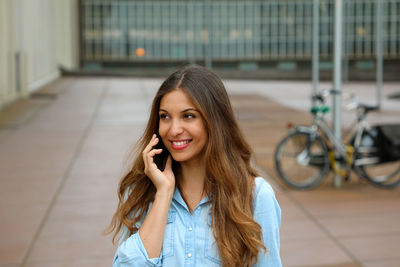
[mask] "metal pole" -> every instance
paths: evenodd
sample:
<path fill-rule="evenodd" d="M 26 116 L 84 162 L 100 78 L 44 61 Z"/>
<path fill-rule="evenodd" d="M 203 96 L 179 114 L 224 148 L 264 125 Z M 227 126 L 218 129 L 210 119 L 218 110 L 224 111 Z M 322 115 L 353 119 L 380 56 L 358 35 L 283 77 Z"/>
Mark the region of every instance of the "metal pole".
<path fill-rule="evenodd" d="M 313 94 L 316 94 L 318 90 L 319 80 L 319 0 L 313 0 L 313 49 L 312 66 L 312 70 L 313 90 Z M 315 106 L 315 101 L 313 98 L 312 102 L 312 106 Z"/>
<path fill-rule="evenodd" d="M 383 72 L 383 40 L 382 36 L 383 26 L 382 21 L 383 5 L 383 1 L 385 0 L 377 0 L 377 8 L 376 29 L 376 59 L 377 63 L 376 74 L 377 96 L 377 105 L 378 109 L 381 109 L 382 97 Z"/>
<path fill-rule="evenodd" d="M 334 134 L 337 139 L 341 141 L 341 84 L 342 50 L 342 34 L 343 4 L 343 0 L 335 0 L 335 9 L 334 46 L 334 95 L 333 99 L 334 121 Z M 334 187 L 339 188 L 341 185 L 341 176 L 335 174 L 334 179 Z M 337 162 L 338 168 L 340 167 Z"/>
<path fill-rule="evenodd" d="M 204 39 L 205 37 L 205 65 L 206 67 L 211 69 L 212 67 L 212 46 L 211 42 L 212 34 L 212 17 L 211 13 L 212 9 L 212 4 L 211 0 L 205 0 L 204 4 L 205 4 L 205 20 L 206 29 Z"/>
<path fill-rule="evenodd" d="M 343 55 L 342 66 L 343 70 L 342 71 L 342 82 L 348 82 L 349 80 L 349 58 L 348 54 L 349 48 L 348 40 L 349 28 L 348 24 L 346 23 L 348 16 L 348 14 L 352 14 L 349 11 L 350 4 L 348 0 L 346 7 L 346 2 L 344 2 L 343 13 L 342 18 L 343 16 L 342 29 L 342 43 L 343 47 L 342 54 Z"/>

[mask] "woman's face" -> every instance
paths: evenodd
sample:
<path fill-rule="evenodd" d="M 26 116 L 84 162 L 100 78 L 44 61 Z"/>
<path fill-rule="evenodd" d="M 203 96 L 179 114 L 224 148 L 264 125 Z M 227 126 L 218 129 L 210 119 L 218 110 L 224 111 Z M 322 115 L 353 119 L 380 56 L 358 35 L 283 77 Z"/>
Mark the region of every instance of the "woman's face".
<path fill-rule="evenodd" d="M 159 118 L 159 134 L 164 144 L 175 161 L 183 163 L 195 160 L 201 160 L 203 156 L 203 150 L 208 140 L 208 137 L 205 125 L 201 115 L 186 93 L 179 89 L 170 92 L 163 96 L 160 103 Z"/>

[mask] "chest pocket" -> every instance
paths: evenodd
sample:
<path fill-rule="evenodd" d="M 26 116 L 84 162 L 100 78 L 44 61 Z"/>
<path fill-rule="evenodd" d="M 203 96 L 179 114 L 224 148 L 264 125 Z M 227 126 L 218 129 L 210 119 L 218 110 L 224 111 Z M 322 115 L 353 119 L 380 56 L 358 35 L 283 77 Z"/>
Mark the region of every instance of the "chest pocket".
<path fill-rule="evenodd" d="M 221 259 L 220 261 L 218 246 L 216 242 L 212 231 L 211 224 L 211 213 L 209 213 L 208 216 L 207 220 L 208 224 L 207 230 L 205 231 L 206 235 L 205 240 L 205 258 L 209 260 L 210 264 L 207 266 L 221 266 Z"/>
<path fill-rule="evenodd" d="M 168 217 L 164 235 L 162 250 L 162 257 L 165 258 L 172 256 L 173 256 L 174 252 L 174 243 L 175 225 L 176 211 L 171 211 L 168 213 Z"/>

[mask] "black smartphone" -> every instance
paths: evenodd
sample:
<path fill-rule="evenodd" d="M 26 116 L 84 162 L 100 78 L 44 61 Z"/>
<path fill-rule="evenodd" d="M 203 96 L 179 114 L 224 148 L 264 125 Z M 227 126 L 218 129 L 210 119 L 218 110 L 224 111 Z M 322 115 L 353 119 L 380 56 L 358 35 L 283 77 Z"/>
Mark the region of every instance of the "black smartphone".
<path fill-rule="evenodd" d="M 162 153 L 158 154 L 155 155 L 153 159 L 158 168 L 162 171 L 164 171 L 167 160 L 169 155 L 170 155 L 169 152 L 165 146 L 159 134 L 157 134 L 157 137 L 159 140 L 158 144 L 153 148 L 158 149 L 162 149 Z"/>

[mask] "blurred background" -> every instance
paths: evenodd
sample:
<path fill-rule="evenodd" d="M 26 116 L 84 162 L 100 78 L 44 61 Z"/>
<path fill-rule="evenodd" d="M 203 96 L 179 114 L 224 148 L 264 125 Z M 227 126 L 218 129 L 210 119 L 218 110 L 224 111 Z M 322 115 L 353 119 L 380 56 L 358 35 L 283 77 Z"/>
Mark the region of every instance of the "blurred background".
<path fill-rule="evenodd" d="M 205 65 L 221 72 L 228 76 L 250 77 L 264 79 L 311 79 L 313 28 L 313 0 L 215 1 L 208 0 L 196 1 L 71 0 L 1 0 L 1 84 L 1 103 L 5 103 L 21 95 L 31 92 L 59 75 L 60 71 L 86 73 L 118 73 L 158 75 L 167 73 L 177 66 L 187 63 L 195 63 Z M 343 76 L 345 80 L 374 80 L 376 63 L 377 0 L 349 0 L 343 2 Z M 399 0 L 383 0 L 382 31 L 383 53 L 385 69 L 385 80 L 396 80 L 400 69 L 399 18 Z M 319 7 L 319 38 L 320 78 L 331 79 L 333 66 L 334 0 L 317 0 Z"/>
<path fill-rule="evenodd" d="M 163 79 L 179 66 L 194 63 L 212 68 L 224 79 L 240 124 L 255 153 L 255 162 L 261 173 L 274 187 L 283 212 L 281 236 L 283 266 L 400 266 L 400 257 L 397 252 L 400 236 L 400 192 L 398 187 L 391 190 L 381 190 L 355 177 L 338 188 L 332 188 L 332 176 L 323 185 L 312 191 L 300 192 L 285 187 L 278 179 L 273 166 L 273 153 L 278 142 L 286 133 L 286 122 L 311 123 L 311 117 L 308 113 L 312 88 L 331 88 L 334 75 L 335 4 L 340 1 L 343 14 L 340 23 L 342 32 L 341 77 L 343 92 L 356 93 L 364 103 L 377 104 L 377 86 L 379 59 L 383 65 L 382 110 L 369 116 L 372 123 L 386 122 L 400 123 L 400 0 L 274 0 L 252 1 L 185 0 L 179 1 L 93 0 L 0 0 L 0 267 L 33 266 L 111 266 L 115 249 L 109 237 L 101 236 L 117 204 L 116 192 L 119 179 L 124 172 L 126 157 L 145 126 L 152 99 Z M 343 123 L 351 123 L 352 113 L 344 111 Z M 313 75 L 313 62 L 317 57 L 318 63 Z M 314 36 L 315 24 L 319 28 Z M 317 54 L 313 48 L 316 40 Z"/>

